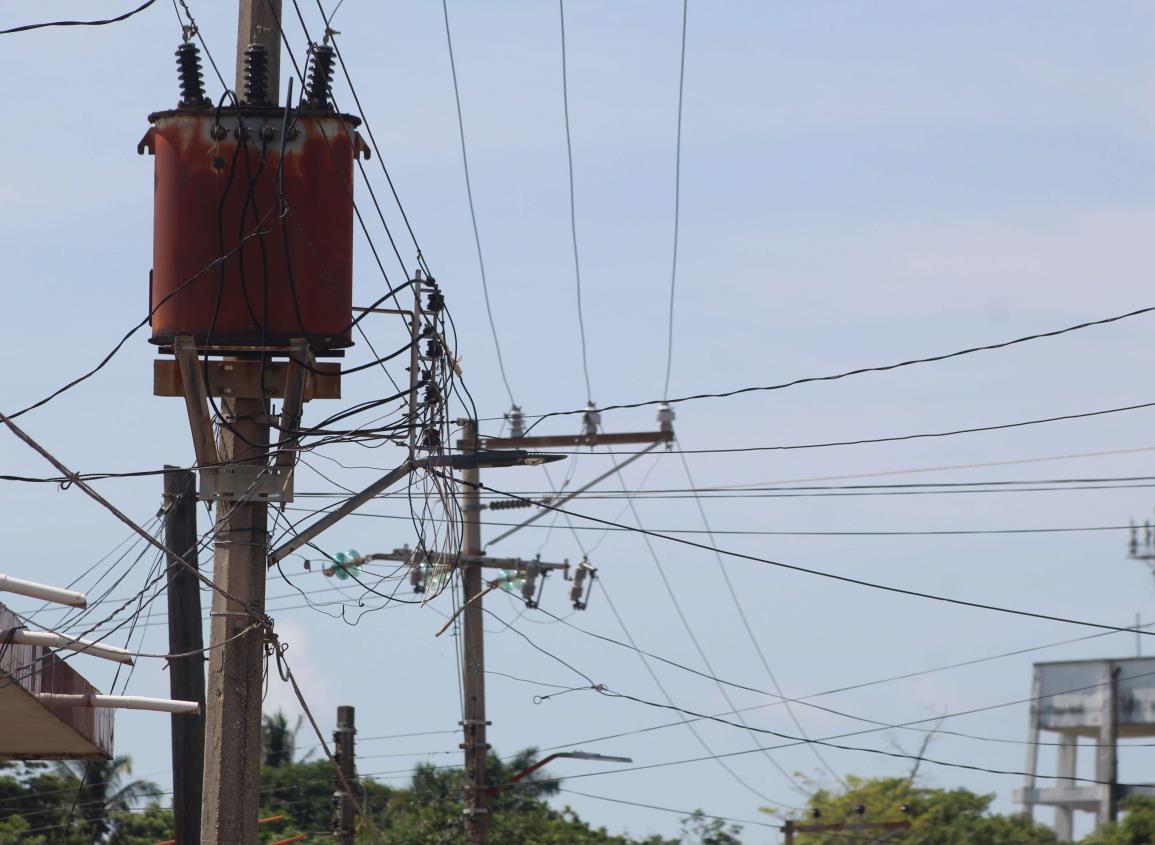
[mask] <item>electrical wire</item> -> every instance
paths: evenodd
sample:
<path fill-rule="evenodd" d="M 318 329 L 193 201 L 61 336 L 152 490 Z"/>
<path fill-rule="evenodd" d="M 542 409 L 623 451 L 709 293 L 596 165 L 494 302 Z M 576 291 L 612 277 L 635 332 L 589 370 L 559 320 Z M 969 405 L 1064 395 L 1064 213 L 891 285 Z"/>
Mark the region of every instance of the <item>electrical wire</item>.
<path fill-rule="evenodd" d="M 667 334 L 667 358 L 662 400 L 668 399 L 672 369 L 674 342 L 674 315 L 676 288 L 680 223 L 681 168 L 683 112 L 688 11 L 688 0 L 683 0 L 678 95 L 675 165 L 674 196 L 673 236 Z"/>
<path fill-rule="evenodd" d="M 516 404 L 505 367 L 499 338 L 492 310 L 482 249 L 472 191 L 460 94 L 453 48 L 447 0 L 442 0 L 447 45 L 454 91 L 468 203 L 476 247 L 486 311 L 494 343 L 499 372 L 512 406 Z"/>
<path fill-rule="evenodd" d="M 576 290 L 576 302 L 580 341 L 581 359 L 588 402 L 592 404 L 592 391 L 589 371 L 587 341 L 583 308 L 582 289 L 576 221 L 576 209 L 573 153 L 569 109 L 566 32 L 564 0 L 559 0 L 559 10 L 563 107 L 568 168 L 569 204 Z"/>
<path fill-rule="evenodd" d="M 769 679 L 776 695 L 782 700 L 789 717 L 801 735 L 808 738 L 808 734 L 791 704 L 786 698 L 774 672 L 771 667 L 763 649 L 754 632 L 722 556 L 716 552 L 714 556 L 728 593 L 737 612 L 743 628 Z M 829 772 L 844 790 L 850 791 L 848 784 L 829 763 L 817 746 L 811 745 L 810 748 L 821 766 Z M 711 544 L 716 545 L 709 521 L 701 497 L 695 497 L 696 507 Z M 689 465 L 685 455 L 679 455 L 690 488 L 696 487 Z"/>
<path fill-rule="evenodd" d="M 78 26 L 89 27 L 108 25 L 126 20 L 141 12 L 146 10 L 157 2 L 157 0 L 147 0 L 139 6 L 127 12 L 111 18 L 85 21 L 71 20 L 60 20 L 24 25 L 0 30 L 0 35 L 12 34 L 52 27 L 74 27 Z"/>
<path fill-rule="evenodd" d="M 638 408 L 665 403 L 676 404 L 697 400 L 727 398 L 757 392 L 777 391 L 804 384 L 840 380 L 863 374 L 885 372 L 923 364 L 939 362 L 982 352 L 998 350 L 1042 339 L 1046 339 L 1089 328 L 1110 324 L 1155 311 L 1155 305 L 1104 318 L 1085 322 L 1055 330 L 1023 336 L 1002 342 L 966 348 L 961 350 L 931 356 L 909 359 L 886 365 L 865 366 L 833 374 L 798 378 L 775 384 L 759 386 L 751 386 L 720 392 L 698 393 L 670 399 L 657 399 L 609 405 L 599 409 L 603 413 L 608 411 Z M 526 433 L 546 419 L 561 416 L 584 414 L 586 409 L 549 412 L 538 416 Z"/>
<path fill-rule="evenodd" d="M 633 526 L 626 526 L 586 514 L 582 514 L 555 506 L 538 503 L 541 507 L 600 524 L 627 529 L 678 544 L 732 557 L 866 588 L 969 608 L 1118 632 L 1128 632 L 1154 636 L 1153 632 L 1141 631 L 1131 627 L 1111 625 L 1041 612 L 1031 611 L 990 603 L 973 601 L 894 586 L 787 563 L 718 547 Z M 478 482 L 474 485 L 480 489 L 526 501 L 523 497 L 503 491 Z M 458 482 L 473 486 L 473 482 Z"/>

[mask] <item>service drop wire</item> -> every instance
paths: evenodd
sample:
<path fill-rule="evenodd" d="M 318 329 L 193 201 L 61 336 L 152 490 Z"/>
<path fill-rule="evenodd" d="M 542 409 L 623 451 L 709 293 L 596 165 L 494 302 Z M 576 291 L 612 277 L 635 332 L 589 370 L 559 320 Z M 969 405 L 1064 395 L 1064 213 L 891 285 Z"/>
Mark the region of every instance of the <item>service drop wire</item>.
<path fill-rule="evenodd" d="M 704 399 L 728 398 L 751 393 L 781 390 L 804 384 L 840 380 L 864 374 L 887 372 L 921 364 L 934 363 L 982 352 L 998 350 L 1042 339 L 1048 339 L 1084 329 L 1111 324 L 1130 318 L 1155 312 L 1155 305 L 1104 318 L 1085 322 L 1046 332 L 1024 336 L 1002 342 L 972 347 L 937 355 L 910 359 L 890 364 L 861 367 L 829 375 L 804 377 L 769 385 L 751 386 L 720 392 L 698 393 L 670 399 L 656 399 L 609 405 L 599 409 L 603 412 L 644 407 L 665 403 L 675 404 Z M 546 419 L 559 416 L 569 416 L 587 413 L 585 408 L 572 410 L 550 412 L 539 416 L 526 430 L 526 434 Z"/>
<path fill-rule="evenodd" d="M 1131 626 L 1120 626 L 993 604 L 968 600 L 879 583 L 743 553 L 649 530 L 617 523 L 534 500 L 478 482 L 457 481 L 482 490 L 533 504 L 539 507 L 600 524 L 644 534 L 670 542 L 710 552 L 717 552 L 723 555 L 871 589 L 965 607 L 1109 631 L 1155 636 L 1155 632 L 1150 632 Z"/>

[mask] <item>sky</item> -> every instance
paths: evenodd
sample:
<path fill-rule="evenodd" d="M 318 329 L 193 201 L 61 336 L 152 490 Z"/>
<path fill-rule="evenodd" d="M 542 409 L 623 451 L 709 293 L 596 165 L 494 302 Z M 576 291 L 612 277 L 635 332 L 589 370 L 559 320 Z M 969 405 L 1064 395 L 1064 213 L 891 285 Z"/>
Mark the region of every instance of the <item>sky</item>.
<path fill-rule="evenodd" d="M 790 381 L 994 343 L 1146 307 L 1155 239 L 1155 11 L 1142 3 L 689 2 L 671 397 Z M 487 551 L 574 562 L 586 544 L 600 577 L 587 610 L 571 613 L 563 582 L 547 581 L 539 612 L 499 594 L 486 605 L 539 648 L 490 617 L 488 697 L 495 753 L 559 746 L 633 757 L 634 767 L 558 761 L 563 790 L 764 822 L 761 806 L 801 807 L 810 789 L 838 785 L 808 747 L 756 751 L 779 740 L 726 725 L 699 723 L 702 744 L 681 724 L 669 709 L 581 689 L 534 703 L 554 688 L 589 685 L 554 655 L 610 690 L 660 705 L 665 698 L 636 652 L 588 634 L 625 640 L 693 671 L 650 660 L 651 670 L 679 708 L 703 714 L 731 709 L 709 673 L 754 690 L 774 690 L 751 634 L 784 694 L 792 698 L 1090 635 L 1093 629 L 897 595 L 652 538 L 547 518 Z M 113 27 L 40 30 L 0 39 L 1 102 L 0 253 L 5 256 L 0 410 L 22 409 L 93 366 L 146 312 L 151 248 L 151 160 L 134 152 L 150 113 L 176 104 L 177 17 L 164 3 Z M 662 398 L 672 255 L 681 3 L 572 1 L 565 8 L 577 234 L 592 397 L 601 406 Z M 585 404 L 570 223 L 558 8 L 550 2 L 448 3 L 475 205 L 494 318 L 514 399 L 531 415 Z M 986 426 L 1146 403 L 1152 315 L 990 352 L 838 381 L 675 405 L 682 449 L 817 443 Z M 491 434 L 510 403 L 496 366 L 467 201 L 441 4 L 345 0 L 332 24 L 358 95 L 408 216 L 459 326 L 462 373 Z M 867 536 L 717 534 L 715 544 L 730 551 L 908 589 L 1108 624 L 1155 620 L 1150 570 L 1127 557 L 1125 529 L 1063 533 Z M 454 637 L 435 637 L 448 605 L 391 605 L 348 624 L 304 603 L 279 577 L 269 583 L 270 610 L 321 729 L 331 731 L 339 703 L 357 707 L 359 769 L 401 786 L 415 761 L 457 762 L 457 736 L 373 737 L 454 730 L 460 717 Z M 685 455 L 698 487 L 1152 477 L 1152 409 L 953 437 L 818 449 Z M 868 532 L 1117 527 L 1152 514 L 1149 481 L 1121 489 L 705 498 L 702 508 L 716 531 Z M 1022 771 L 1033 661 L 1134 656 L 1135 636 L 1115 634 L 823 696 L 812 703 L 890 725 L 1005 704 L 944 722 L 927 753 L 940 762 Z M 98 375 L 20 420 L 29 433 L 76 471 L 124 471 L 194 461 L 182 403 L 150 395 L 153 349 L 138 332 Z M 128 537 L 126 528 L 75 489 L 0 481 L 7 574 L 61 585 L 75 580 Z M 405 515 L 404 502 L 380 500 L 324 535 L 326 549 L 389 550 L 415 538 Z M 658 531 L 703 529 L 692 498 L 639 498 L 634 515 L 620 500 L 575 499 L 574 511 Z M 118 713 L 116 750 L 168 789 L 168 719 L 158 714 Z M 679 815 L 565 793 L 558 800 L 613 831 L 673 833 Z M 996 809 L 1009 813 L 1021 778 L 924 763 L 925 783 L 994 793 Z M 311 463 L 342 486 L 367 485 L 402 455 L 348 450 Z M 233 4 L 188 0 L 210 50 L 232 79 Z M 148 522 L 161 502 L 158 477 L 100 481 L 99 490 L 134 519 Z M 0 26 L 124 11 L 121 3 L 4 3 Z M 820 753 L 837 776 L 906 774 L 910 760 L 828 747 Z M 686 487 L 678 455 L 640 459 L 622 474 L 628 489 Z M 792 711 L 811 738 L 862 730 L 863 722 L 798 704 Z M 0 435 L 0 473 L 40 476 L 52 469 L 12 436 Z M 377 299 L 385 284 L 361 236 L 355 246 L 355 302 Z M 925 734 L 895 729 L 852 739 L 861 748 L 912 754 Z M 135 695 L 168 695 L 162 661 L 141 660 L 126 686 Z M 142 587 L 153 557 L 137 549 L 115 568 L 124 597 Z M 551 470 L 578 485 L 608 468 L 610 457 L 582 454 Z M 607 432 L 654 429 L 654 406 L 605 413 Z M 547 480 L 537 469 L 487 472 L 498 489 L 540 491 Z M 344 404 L 384 395 L 390 387 L 372 371 L 346 378 Z M 1150 780 L 1153 751 L 1135 744 L 1121 751 L 1121 779 Z M 751 726 L 794 736 L 799 729 L 779 705 L 748 711 Z M 166 646 L 162 600 L 131 646 L 156 653 Z M 295 696 L 272 674 L 264 707 L 299 713 Z M 293 559 L 284 574 L 304 590 L 335 586 Z M 366 329 L 378 349 L 401 345 L 399 327 L 383 320 Z M 107 690 L 115 669 L 80 657 L 73 664 Z M 328 494 L 338 488 L 302 466 L 297 489 Z M 772 704 L 773 695 L 728 687 L 738 708 Z M 574 434 L 575 417 L 547 419 L 534 433 Z M 300 6 L 313 37 L 323 29 L 315 1 Z M 776 831 L 747 826 L 749 843 L 778 842 Z M 310 404 L 304 421 L 317 421 L 342 405 Z M 286 32 L 300 57 L 306 42 L 295 19 Z M 388 194 L 377 162 L 366 170 L 380 197 Z M 349 589 L 310 596 L 317 602 L 357 598 Z M 1054 771 L 1053 748 L 1040 748 L 1040 772 Z M 395 204 L 384 204 L 391 230 L 404 231 Z M 342 78 L 333 91 L 342 106 L 353 100 Z"/>

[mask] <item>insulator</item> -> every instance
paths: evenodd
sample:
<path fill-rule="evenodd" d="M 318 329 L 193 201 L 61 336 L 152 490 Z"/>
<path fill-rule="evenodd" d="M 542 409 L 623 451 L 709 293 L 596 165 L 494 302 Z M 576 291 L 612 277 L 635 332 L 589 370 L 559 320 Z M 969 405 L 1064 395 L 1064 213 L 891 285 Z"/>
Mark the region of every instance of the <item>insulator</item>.
<path fill-rule="evenodd" d="M 531 507 L 533 503 L 529 501 L 512 500 L 503 500 L 493 501 L 488 504 L 489 509 L 494 510 L 501 510 L 523 508 Z"/>
<path fill-rule="evenodd" d="M 433 291 L 428 294 L 427 310 L 434 313 L 440 312 L 444 307 L 444 296 L 438 291 Z"/>
<path fill-rule="evenodd" d="M 525 418 L 524 414 L 519 406 L 513 405 L 510 410 L 505 416 L 510 425 L 510 438 L 520 438 L 524 436 L 525 432 Z"/>
<path fill-rule="evenodd" d="M 205 93 L 199 51 L 195 43 L 185 42 L 178 46 L 176 53 L 181 95 L 180 106 L 185 107 L 207 106 L 211 104 Z"/>
<path fill-rule="evenodd" d="M 259 44 L 250 44 L 244 52 L 245 100 L 248 104 L 265 105 L 269 103 L 268 68 L 268 54 L 265 47 Z"/>
<path fill-rule="evenodd" d="M 422 444 L 424 448 L 435 450 L 440 449 L 442 445 L 442 439 L 440 429 L 430 427 L 424 430 L 422 437 Z"/>
<path fill-rule="evenodd" d="M 436 339 L 431 339 L 427 341 L 425 354 L 427 358 L 434 359 L 438 359 L 442 357 L 444 353 L 444 349 L 441 343 Z"/>
<path fill-rule="evenodd" d="M 657 414 L 657 420 L 659 424 L 660 431 L 665 432 L 672 432 L 675 415 L 674 411 L 668 403 L 662 402 L 659 406 Z"/>
<path fill-rule="evenodd" d="M 597 411 L 593 401 L 587 403 L 586 409 L 583 415 L 583 434 L 587 436 L 595 436 L 601 424 L 601 414 Z"/>
<path fill-rule="evenodd" d="M 424 395 L 424 401 L 426 405 L 434 405 L 441 401 L 441 393 L 436 383 L 431 382 L 425 386 Z"/>
<path fill-rule="evenodd" d="M 331 45 L 318 45 L 314 50 L 309 74 L 307 100 L 310 107 L 319 109 L 326 108 L 331 108 L 331 90 L 333 74 L 334 50 Z"/>

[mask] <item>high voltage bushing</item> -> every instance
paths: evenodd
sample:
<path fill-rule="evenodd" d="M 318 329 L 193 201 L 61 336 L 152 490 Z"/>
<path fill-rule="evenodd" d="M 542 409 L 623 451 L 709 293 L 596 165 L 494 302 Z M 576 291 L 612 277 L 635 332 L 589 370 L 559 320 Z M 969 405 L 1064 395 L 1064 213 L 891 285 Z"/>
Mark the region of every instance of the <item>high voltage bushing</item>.
<path fill-rule="evenodd" d="M 253 105 L 267 105 L 269 101 L 268 70 L 268 55 L 265 46 L 253 43 L 247 47 L 244 54 L 244 75 L 245 79 L 244 92 L 246 102 Z"/>
<path fill-rule="evenodd" d="M 309 76 L 307 102 L 311 108 L 332 108 L 331 98 L 334 58 L 334 50 L 332 46 L 323 44 L 314 47 Z"/>
<path fill-rule="evenodd" d="M 184 107 L 195 107 L 211 105 L 205 93 L 199 51 L 195 43 L 185 42 L 178 46 L 176 53 L 181 95 L 179 106 Z"/>

